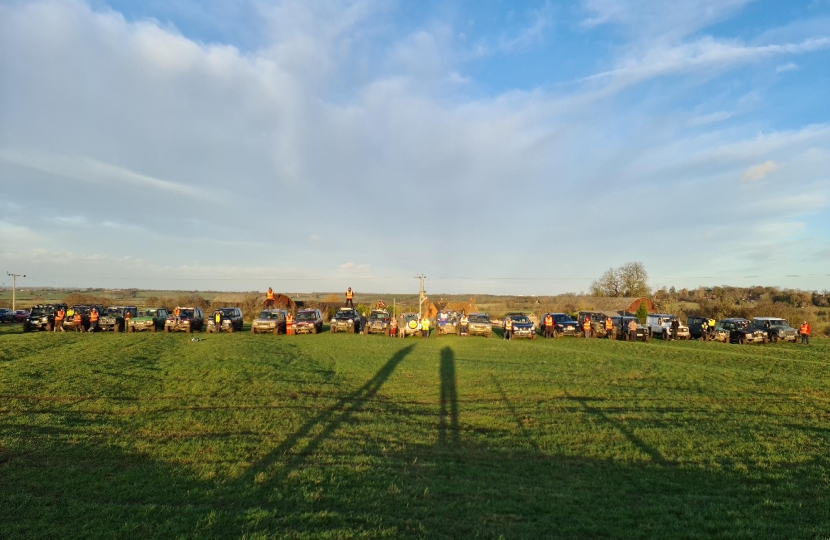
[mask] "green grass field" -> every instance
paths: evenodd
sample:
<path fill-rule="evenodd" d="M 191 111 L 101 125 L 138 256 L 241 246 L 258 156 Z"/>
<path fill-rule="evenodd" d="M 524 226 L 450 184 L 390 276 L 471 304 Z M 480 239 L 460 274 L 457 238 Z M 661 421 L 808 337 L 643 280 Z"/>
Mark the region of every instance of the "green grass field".
<path fill-rule="evenodd" d="M 291 336 L 211 335 L 194 344 L 186 334 L 88 335 L 21 334 L 7 325 L 0 332 L 0 538 L 830 538 L 830 341 L 815 340 L 814 345 L 741 346 L 694 342 L 637 344 L 588 340 L 506 342 L 493 338 L 400 340 L 348 335 Z"/>

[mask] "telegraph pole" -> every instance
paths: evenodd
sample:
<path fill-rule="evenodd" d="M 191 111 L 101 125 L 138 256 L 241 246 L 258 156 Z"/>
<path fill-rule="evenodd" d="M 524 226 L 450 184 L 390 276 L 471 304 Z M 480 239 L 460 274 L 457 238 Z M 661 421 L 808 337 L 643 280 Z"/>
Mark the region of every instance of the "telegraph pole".
<path fill-rule="evenodd" d="M 15 274 L 7 272 L 7 275 L 13 278 L 13 285 L 12 306 L 12 310 L 15 311 L 16 307 L 16 278 L 19 277 L 23 277 L 25 278 L 27 276 L 20 274 Z"/>
<path fill-rule="evenodd" d="M 415 278 L 419 279 L 420 286 L 419 293 L 419 321 L 422 317 L 422 311 L 423 305 L 426 299 L 424 287 L 424 279 L 426 279 L 425 275 L 420 274 L 415 276 Z"/>

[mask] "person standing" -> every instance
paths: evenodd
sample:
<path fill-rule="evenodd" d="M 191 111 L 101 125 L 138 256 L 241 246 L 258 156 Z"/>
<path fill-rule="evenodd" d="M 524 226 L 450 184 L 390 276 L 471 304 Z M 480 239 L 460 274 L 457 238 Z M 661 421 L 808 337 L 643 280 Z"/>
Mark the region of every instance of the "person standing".
<path fill-rule="evenodd" d="M 459 323 L 459 334 L 463 335 L 467 335 L 469 332 L 469 319 L 466 313 L 466 311 L 462 311 L 462 314 Z"/>
<path fill-rule="evenodd" d="M 275 295 L 271 287 L 269 287 L 266 294 L 266 299 L 264 305 L 264 307 L 273 307 L 275 303 Z"/>
<path fill-rule="evenodd" d="M 222 315 L 221 311 L 217 310 L 214 314 L 214 322 L 215 330 L 216 334 L 221 332 L 222 320 Z"/>
<path fill-rule="evenodd" d="M 635 319 L 631 319 L 627 326 L 628 333 L 628 337 L 629 341 L 636 341 L 637 337 L 637 323 Z"/>
<path fill-rule="evenodd" d="M 701 323 L 701 338 L 699 338 L 703 341 L 707 341 L 708 339 L 708 334 L 709 326 L 708 321 L 709 320 L 703 319 Z"/>
<path fill-rule="evenodd" d="M 504 339 L 509 340 L 512 338 L 513 322 L 511 318 L 507 316 L 504 323 L 504 330 L 503 335 Z"/>
<path fill-rule="evenodd" d="M 397 319 L 393 316 L 392 316 L 389 323 L 390 327 L 390 337 L 397 337 Z"/>
<path fill-rule="evenodd" d="M 678 334 L 679 325 L 679 321 L 677 318 L 673 318 L 671 322 L 671 341 L 673 341 L 677 340 Z"/>
<path fill-rule="evenodd" d="M 590 317 L 586 315 L 584 319 L 582 324 L 582 328 L 584 332 L 584 336 L 586 339 L 591 337 L 591 321 Z"/>
<path fill-rule="evenodd" d="M 286 328 L 286 335 L 293 335 L 293 327 L 294 319 L 293 315 L 289 312 L 286 316 L 285 320 Z"/>
<path fill-rule="evenodd" d="M 609 339 L 614 339 L 614 332 L 612 320 L 608 316 L 605 321 L 605 325 L 606 337 Z"/>
<path fill-rule="evenodd" d="M 544 338 L 549 338 L 553 337 L 553 316 L 549 313 L 544 316 Z"/>
<path fill-rule="evenodd" d="M 346 292 L 346 307 L 350 307 L 354 308 L 353 297 L 354 299 L 354 294 L 351 287 L 348 287 L 347 291 Z"/>
<path fill-rule="evenodd" d="M 427 338 L 429 337 L 430 329 L 430 321 L 429 319 L 425 314 L 421 321 L 422 338 L 423 337 Z"/>
<path fill-rule="evenodd" d="M 800 328 L 799 332 L 801 336 L 801 343 L 804 344 L 809 345 L 809 337 L 811 330 L 809 323 L 805 320 L 802 324 Z"/>
<path fill-rule="evenodd" d="M 65 332 L 64 326 L 64 322 L 65 312 L 61 307 L 55 314 L 53 331 L 56 332 L 60 331 L 61 332 Z"/>
<path fill-rule="evenodd" d="M 89 332 L 94 332 L 98 329 L 98 325 L 99 315 L 97 308 L 93 308 L 90 314 L 90 321 Z"/>
<path fill-rule="evenodd" d="M 77 334 L 77 332 L 81 332 L 83 331 L 82 316 L 80 312 L 79 311 L 75 311 L 73 318 L 74 325 L 74 329 Z"/>

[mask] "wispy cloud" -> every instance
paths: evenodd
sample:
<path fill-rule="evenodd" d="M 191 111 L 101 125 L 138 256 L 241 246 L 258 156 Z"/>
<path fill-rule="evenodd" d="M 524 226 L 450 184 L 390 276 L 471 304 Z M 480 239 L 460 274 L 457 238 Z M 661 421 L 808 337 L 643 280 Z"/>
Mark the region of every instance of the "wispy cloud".
<path fill-rule="evenodd" d="M 543 42 L 548 31 L 553 27 L 554 21 L 554 10 L 550 2 L 546 1 L 542 7 L 531 12 L 532 20 L 531 24 L 523 28 L 515 35 L 510 37 L 503 35 L 499 41 L 498 50 L 505 52 L 511 52 L 529 47 Z"/>
<path fill-rule="evenodd" d="M 742 177 L 742 181 L 757 181 L 766 177 L 769 173 L 779 169 L 783 166 L 771 160 L 769 160 L 763 163 L 751 166 L 745 171 Z"/>
<path fill-rule="evenodd" d="M 786 72 L 793 71 L 798 69 L 798 65 L 792 62 L 788 62 L 788 63 L 780 65 L 776 68 L 776 73 L 781 73 Z"/>

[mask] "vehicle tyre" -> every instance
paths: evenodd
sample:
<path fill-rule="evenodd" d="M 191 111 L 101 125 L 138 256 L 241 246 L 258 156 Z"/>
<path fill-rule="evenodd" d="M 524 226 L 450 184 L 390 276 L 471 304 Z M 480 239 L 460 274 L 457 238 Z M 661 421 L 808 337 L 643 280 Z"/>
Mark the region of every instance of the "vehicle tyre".
<path fill-rule="evenodd" d="M 643 342 L 648 342 L 649 340 L 649 334 L 648 332 L 644 332 L 643 338 Z"/>
<path fill-rule="evenodd" d="M 26 322 L 24 322 L 23 327 L 23 332 L 26 333 L 30 332 L 30 325 Z"/>
<path fill-rule="evenodd" d="M 312 326 L 311 333 L 313 334 L 317 334 L 318 332 L 318 330 L 316 324 Z"/>
<path fill-rule="evenodd" d="M 157 332 L 157 328 L 155 324 L 154 323 L 151 327 L 151 331 L 152 333 L 156 333 Z"/>
<path fill-rule="evenodd" d="M 486 334 L 486 338 L 491 338 L 492 334 L 492 332 Z"/>
<path fill-rule="evenodd" d="M 231 334 L 235 332 L 235 327 L 234 329 L 233 323 L 229 328 L 228 333 L 232 333 Z"/>
<path fill-rule="evenodd" d="M 772 343 L 777 343 L 778 341 L 778 335 L 776 334 L 772 334 L 770 337 L 770 341 L 772 341 Z"/>
<path fill-rule="evenodd" d="M 280 335 L 280 331 L 279 327 L 278 327 L 273 330 L 273 334 L 276 336 Z"/>
<path fill-rule="evenodd" d="M 623 333 L 623 341 L 629 341 L 629 335 L 627 333 Z"/>
<path fill-rule="evenodd" d="M 47 323 L 45 328 L 47 332 L 51 332 L 53 330 L 53 326 L 51 323 Z"/>
<path fill-rule="evenodd" d="M 559 335 L 558 331 L 554 329 L 552 333 L 553 340 L 559 337 Z"/>
<path fill-rule="evenodd" d="M 170 330 L 169 326 L 165 325 L 164 330 L 165 333 L 169 333 L 170 331 Z"/>
<path fill-rule="evenodd" d="M 115 333 L 119 333 L 120 331 L 120 326 L 116 323 L 113 327 L 113 332 Z"/>
<path fill-rule="evenodd" d="M 762 342 L 763 344 L 767 344 L 768 342 L 768 340 L 766 336 L 764 336 Z"/>
<path fill-rule="evenodd" d="M 740 336 L 738 340 L 738 343 L 741 345 L 746 345 L 746 337 L 744 336 Z"/>
<path fill-rule="evenodd" d="M 330 333 L 332 334 L 336 333 L 336 328 L 333 326 L 331 326 L 330 329 Z"/>
<path fill-rule="evenodd" d="M 133 333 L 135 332 L 135 328 L 131 326 L 130 326 L 128 327 L 127 328 L 127 333 Z"/>
<path fill-rule="evenodd" d="M 186 329 L 186 333 L 188 333 L 188 334 L 192 333 L 192 326 L 190 325 L 188 325 Z"/>
<path fill-rule="evenodd" d="M 662 334 L 662 338 L 665 342 L 666 341 L 668 340 L 668 334 L 665 330 L 660 334 Z"/>

